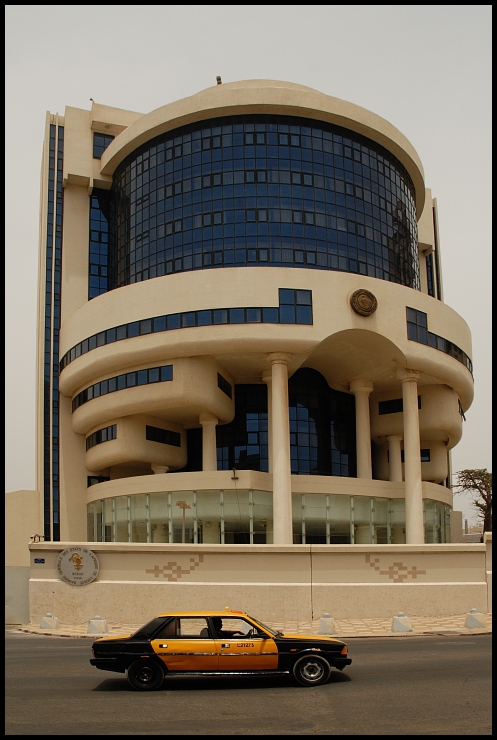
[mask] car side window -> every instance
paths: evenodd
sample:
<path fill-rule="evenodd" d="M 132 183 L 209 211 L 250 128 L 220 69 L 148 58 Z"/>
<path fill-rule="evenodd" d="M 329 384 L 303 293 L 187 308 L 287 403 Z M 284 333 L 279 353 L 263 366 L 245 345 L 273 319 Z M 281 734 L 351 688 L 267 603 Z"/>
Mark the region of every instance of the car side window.
<path fill-rule="evenodd" d="M 176 629 L 176 639 L 205 639 L 206 637 L 210 637 L 207 620 L 206 618 L 194 618 L 187 617 L 176 619 L 177 626 Z"/>
<path fill-rule="evenodd" d="M 256 627 L 242 618 L 223 618 L 223 623 L 222 627 L 223 633 L 227 635 L 231 633 L 230 639 L 239 640 L 247 639 L 248 636 L 251 636 L 258 631 Z"/>
<path fill-rule="evenodd" d="M 177 625 L 177 619 L 172 619 L 163 627 L 157 635 L 155 639 L 172 638 L 176 637 Z"/>

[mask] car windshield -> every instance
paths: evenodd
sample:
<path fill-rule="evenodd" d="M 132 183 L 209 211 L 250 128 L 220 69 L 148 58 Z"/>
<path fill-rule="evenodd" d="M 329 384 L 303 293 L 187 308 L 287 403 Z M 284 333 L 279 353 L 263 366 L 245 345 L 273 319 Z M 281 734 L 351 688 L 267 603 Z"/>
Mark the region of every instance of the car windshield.
<path fill-rule="evenodd" d="M 246 615 L 250 617 L 249 618 L 262 627 L 271 634 L 271 635 L 276 636 L 283 634 L 281 631 L 276 631 L 269 627 L 261 621 L 257 619 L 255 619 L 249 615 Z"/>

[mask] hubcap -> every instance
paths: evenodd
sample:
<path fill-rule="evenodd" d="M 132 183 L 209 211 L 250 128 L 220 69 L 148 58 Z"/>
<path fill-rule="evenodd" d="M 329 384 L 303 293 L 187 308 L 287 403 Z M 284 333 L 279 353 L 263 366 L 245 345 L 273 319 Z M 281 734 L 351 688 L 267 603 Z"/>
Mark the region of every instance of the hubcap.
<path fill-rule="evenodd" d="M 154 676 L 153 671 L 147 667 L 143 667 L 138 671 L 137 678 L 140 682 L 145 684 L 151 682 Z"/>
<path fill-rule="evenodd" d="M 304 678 L 310 681 L 314 681 L 318 680 L 322 677 L 324 673 L 324 669 L 321 663 L 317 662 L 306 662 L 302 668 L 302 674 Z"/>

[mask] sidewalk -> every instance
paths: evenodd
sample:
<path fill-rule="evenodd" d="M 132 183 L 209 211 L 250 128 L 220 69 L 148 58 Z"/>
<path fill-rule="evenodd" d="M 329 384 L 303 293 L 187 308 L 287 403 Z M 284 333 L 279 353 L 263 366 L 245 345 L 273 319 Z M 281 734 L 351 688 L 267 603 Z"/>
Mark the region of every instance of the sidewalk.
<path fill-rule="evenodd" d="M 334 620 L 334 631 L 330 636 L 344 639 L 370 637 L 405 637 L 434 634 L 453 635 L 484 634 L 492 633 L 492 617 L 491 613 L 485 615 L 486 619 L 485 627 L 470 629 L 465 627 L 467 613 L 444 617 L 410 617 L 411 632 L 392 632 L 392 619 L 360 619 Z M 107 622 L 108 632 L 102 635 L 92 634 L 87 634 L 88 622 L 76 625 L 66 625 L 61 623 L 59 629 L 53 629 L 42 628 L 35 624 L 21 625 L 11 625 L 18 631 L 34 634 L 67 637 L 86 637 L 94 640 L 101 636 L 110 635 L 129 634 L 137 631 L 141 625 L 118 624 L 111 622 Z M 267 622 L 268 626 L 283 632 L 305 634 L 318 635 L 320 619 L 316 618 L 311 622 Z"/>

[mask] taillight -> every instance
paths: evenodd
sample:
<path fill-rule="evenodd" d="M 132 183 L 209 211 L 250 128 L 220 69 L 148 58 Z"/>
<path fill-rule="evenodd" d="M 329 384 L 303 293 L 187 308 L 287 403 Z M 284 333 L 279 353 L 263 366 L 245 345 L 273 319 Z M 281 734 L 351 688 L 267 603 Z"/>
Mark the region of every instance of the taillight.
<path fill-rule="evenodd" d="M 341 655 L 347 655 L 348 652 L 347 647 L 345 644 L 341 651 Z"/>

